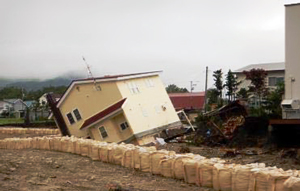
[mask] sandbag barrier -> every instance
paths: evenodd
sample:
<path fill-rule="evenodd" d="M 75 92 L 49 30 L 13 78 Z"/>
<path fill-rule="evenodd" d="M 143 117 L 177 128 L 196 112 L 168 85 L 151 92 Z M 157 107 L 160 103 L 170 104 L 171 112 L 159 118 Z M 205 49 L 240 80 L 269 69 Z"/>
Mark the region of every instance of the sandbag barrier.
<path fill-rule="evenodd" d="M 166 177 L 184 180 L 186 183 L 195 184 L 201 187 L 207 187 L 212 188 L 218 191 L 300 191 L 300 174 L 298 170 L 291 170 L 285 171 L 282 169 L 274 167 L 266 167 L 264 163 L 256 163 L 244 165 L 234 164 L 226 164 L 226 161 L 219 158 L 213 158 L 209 159 L 202 156 L 190 153 L 188 154 L 177 154 L 173 151 L 162 150 L 158 150 L 154 147 L 145 147 L 121 143 L 121 144 L 101 142 L 94 140 L 72 137 L 51 136 L 24 138 L 7 138 L 0 141 L 0 149 L 37 149 L 63 152 L 77 154 L 89 157 L 93 160 L 120 165 L 124 167 L 151 173 L 155 175 L 161 175 Z"/>
<path fill-rule="evenodd" d="M 56 135 L 60 134 L 60 131 L 58 129 L 54 129 L 38 128 L 0 128 L 0 133 L 3 134 L 27 134 L 44 135 Z"/>

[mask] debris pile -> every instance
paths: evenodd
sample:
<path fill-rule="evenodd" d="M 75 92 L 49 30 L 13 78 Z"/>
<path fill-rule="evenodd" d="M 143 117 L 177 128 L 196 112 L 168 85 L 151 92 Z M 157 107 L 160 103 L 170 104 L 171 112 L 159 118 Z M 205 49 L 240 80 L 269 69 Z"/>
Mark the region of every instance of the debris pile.
<path fill-rule="evenodd" d="M 144 147 L 121 143 L 122 144 L 109 143 L 86 139 L 71 137 L 48 136 L 43 137 L 25 138 L 7 138 L 0 141 L 0 149 L 28 149 L 30 148 L 57 151 L 71 153 L 89 157 L 94 160 L 120 165 L 128 168 L 132 168 L 141 171 L 176 179 L 183 179 L 186 183 L 196 184 L 202 187 L 207 187 L 222 191 L 232 190 L 234 191 L 251 190 L 255 191 L 266 190 L 298 190 L 300 183 L 300 174 L 298 170 L 285 170 L 275 167 L 268 167 L 263 163 L 254 163 L 245 165 L 235 164 L 228 164 L 226 161 L 219 158 L 213 158 L 209 159 L 205 157 L 191 153 L 187 154 L 177 154 L 173 151 L 162 150 L 158 150 L 154 147 Z"/>

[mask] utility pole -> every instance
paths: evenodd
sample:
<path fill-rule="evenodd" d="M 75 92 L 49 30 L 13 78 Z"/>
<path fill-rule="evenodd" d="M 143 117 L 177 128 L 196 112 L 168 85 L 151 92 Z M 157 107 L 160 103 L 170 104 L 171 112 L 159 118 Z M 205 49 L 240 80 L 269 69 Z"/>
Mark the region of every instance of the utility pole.
<path fill-rule="evenodd" d="M 208 74 L 208 66 L 206 66 L 206 71 L 205 86 L 205 91 L 204 106 L 204 111 L 206 114 L 206 110 L 207 106 L 206 108 L 207 102 L 207 88 Z"/>

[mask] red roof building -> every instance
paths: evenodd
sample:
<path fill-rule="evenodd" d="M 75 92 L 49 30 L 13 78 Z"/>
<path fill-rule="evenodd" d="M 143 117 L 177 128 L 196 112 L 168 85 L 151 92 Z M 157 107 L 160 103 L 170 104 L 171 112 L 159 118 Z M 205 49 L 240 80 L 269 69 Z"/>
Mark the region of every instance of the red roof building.
<path fill-rule="evenodd" d="M 204 107 L 205 92 L 196 92 L 194 93 L 169 93 L 169 96 L 173 105 L 176 110 L 182 110 L 180 109 L 189 110 L 202 110 Z"/>

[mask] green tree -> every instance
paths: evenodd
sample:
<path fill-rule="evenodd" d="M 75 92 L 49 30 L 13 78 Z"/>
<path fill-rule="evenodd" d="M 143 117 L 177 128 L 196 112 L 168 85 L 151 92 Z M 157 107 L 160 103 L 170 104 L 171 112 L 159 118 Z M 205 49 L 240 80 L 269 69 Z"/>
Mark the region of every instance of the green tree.
<path fill-rule="evenodd" d="M 269 113 L 270 117 L 273 118 L 281 118 L 282 116 L 282 111 L 281 107 L 282 97 L 284 93 L 284 88 L 285 90 L 284 84 L 283 82 L 279 82 L 276 86 L 276 88 L 275 90 L 270 92 L 266 98 L 266 103 L 264 107 Z"/>
<path fill-rule="evenodd" d="M 226 95 L 228 96 L 229 101 L 231 101 L 235 99 L 235 93 L 238 88 L 237 88 L 240 83 L 240 82 L 237 81 L 237 77 L 233 75 L 233 73 L 229 70 L 226 76 L 226 80 L 224 86 L 225 88 L 226 86 L 227 91 Z"/>
<path fill-rule="evenodd" d="M 15 87 L 6 87 L 0 90 L 0 100 L 7 99 L 12 99 L 17 98 L 22 99 L 23 95 L 23 93 L 26 93 L 26 91 L 21 88 Z"/>
<path fill-rule="evenodd" d="M 218 90 L 214 88 L 210 88 L 212 89 L 208 89 L 207 92 L 207 97 L 208 101 L 206 102 L 210 105 L 211 104 L 217 104 L 218 102 L 218 95 L 219 97 L 218 92 Z"/>
<path fill-rule="evenodd" d="M 213 72 L 214 83 L 215 82 L 214 84 L 216 88 L 218 95 L 219 99 L 218 104 L 222 105 L 223 104 L 222 97 L 222 91 L 224 87 L 222 77 L 223 79 L 222 74 L 223 76 L 222 69 L 220 69 Z"/>
<path fill-rule="evenodd" d="M 268 92 L 268 91 L 265 84 L 265 79 L 267 75 L 267 73 L 265 70 L 261 69 L 252 69 L 249 71 L 243 71 L 246 77 L 246 79 L 251 81 L 251 83 L 249 87 L 249 92 L 253 92 L 258 98 L 258 101 L 260 107 L 262 98 L 266 96 Z"/>
<path fill-rule="evenodd" d="M 185 88 L 181 88 L 175 85 L 175 84 L 171 84 L 167 86 L 166 89 L 167 93 L 184 93 L 189 91 Z"/>
<path fill-rule="evenodd" d="M 241 88 L 237 93 L 237 97 L 240 98 L 247 99 L 248 97 L 248 92 L 245 88 Z"/>

